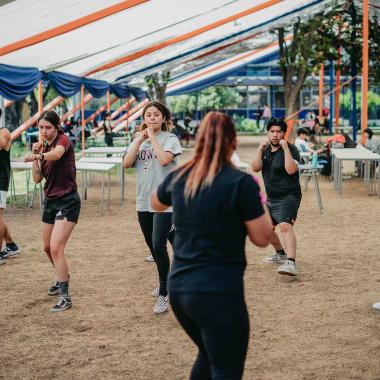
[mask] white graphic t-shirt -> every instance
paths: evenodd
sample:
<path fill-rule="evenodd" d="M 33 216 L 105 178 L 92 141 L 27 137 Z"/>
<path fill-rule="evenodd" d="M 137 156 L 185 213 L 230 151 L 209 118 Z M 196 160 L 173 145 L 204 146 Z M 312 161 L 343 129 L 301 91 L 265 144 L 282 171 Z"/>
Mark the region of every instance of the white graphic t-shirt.
<path fill-rule="evenodd" d="M 178 163 L 178 156 L 183 152 L 178 138 L 173 133 L 161 131 L 156 137 L 160 145 L 163 147 L 164 151 L 172 153 L 174 157 L 173 161 L 168 166 L 162 166 L 157 158 L 155 154 L 150 140 L 147 140 L 142 143 L 139 148 L 134 165 L 136 169 L 137 180 L 136 197 L 136 210 L 153 212 L 155 211 L 151 206 L 150 200 L 152 192 L 162 183 L 166 176 Z M 172 212 L 172 208 L 168 208 L 165 212 Z"/>

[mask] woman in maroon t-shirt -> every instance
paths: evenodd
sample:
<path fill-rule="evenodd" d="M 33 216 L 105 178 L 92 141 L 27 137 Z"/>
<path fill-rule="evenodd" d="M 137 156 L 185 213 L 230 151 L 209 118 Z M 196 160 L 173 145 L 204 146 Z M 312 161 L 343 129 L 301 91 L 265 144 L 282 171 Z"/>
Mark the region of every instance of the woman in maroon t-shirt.
<path fill-rule="evenodd" d="M 77 192 L 75 158 L 73 147 L 68 137 L 64 135 L 60 125 L 59 115 L 54 111 L 46 111 L 41 114 L 38 120 L 39 129 L 45 142 L 44 144 L 38 143 L 33 144 L 32 153 L 25 157 L 25 161 L 33 162 L 32 170 L 34 183 L 39 183 L 45 178 L 44 192 L 45 196 L 43 215 L 42 217 L 44 250 L 55 269 L 57 279 L 55 283 L 48 291 L 49 295 L 61 294 L 58 302 L 50 311 L 57 312 L 65 310 L 73 306 L 68 291 L 68 283 L 69 279 L 68 266 L 64 253 L 66 244 L 79 218 L 81 202 Z"/>

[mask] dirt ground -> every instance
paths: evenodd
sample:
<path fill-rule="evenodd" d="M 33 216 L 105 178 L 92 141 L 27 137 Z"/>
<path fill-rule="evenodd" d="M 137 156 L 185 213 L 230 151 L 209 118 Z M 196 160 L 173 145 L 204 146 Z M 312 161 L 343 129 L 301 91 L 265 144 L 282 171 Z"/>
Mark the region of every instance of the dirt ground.
<path fill-rule="evenodd" d="M 177 323 L 172 312 L 157 316 L 153 314 L 154 298 L 149 295 L 158 283 L 154 264 L 143 261 L 147 251 L 135 214 L 135 176 L 127 175 L 126 202 L 121 205 L 116 184 L 111 189 L 111 210 L 101 215 L 99 188 L 90 187 L 87 201 L 83 202 L 81 217 L 67 248 L 71 277 L 72 309 L 58 315 L 48 312 L 56 299 L 47 295 L 47 289 L 55 277 L 42 250 L 40 212 L 37 206 L 32 209 L 8 209 L 5 216 L 14 238 L 23 250 L 19 257 L 8 260 L 0 269 L 0 379 L 187 379 L 197 351 Z M 275 266 L 261 263 L 263 258 L 272 252 L 271 248 L 259 249 L 247 242 L 246 299 L 249 307 L 251 330 L 244 379 L 380 379 L 380 314 L 371 309 L 372 302 L 380 301 L 380 262 L 379 258 L 380 224 L 380 199 L 367 194 L 363 185 L 357 178 L 344 181 L 342 200 L 336 196 L 332 183 L 319 178 L 325 210 L 323 216 L 319 213 L 312 185 L 304 195 L 297 223 L 299 279 L 295 280 L 277 274 Z M 249 162 L 256 149 L 251 140 L 245 139 L 239 145 L 238 152 L 243 160 Z"/>

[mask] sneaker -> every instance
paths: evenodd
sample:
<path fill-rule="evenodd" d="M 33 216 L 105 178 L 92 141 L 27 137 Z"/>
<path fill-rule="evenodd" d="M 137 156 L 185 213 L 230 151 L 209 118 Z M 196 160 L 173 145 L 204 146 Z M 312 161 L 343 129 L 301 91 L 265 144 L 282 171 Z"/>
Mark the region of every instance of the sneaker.
<path fill-rule="evenodd" d="M 154 262 L 155 261 L 152 255 L 148 255 L 150 256 L 145 257 L 145 261 L 150 262 Z"/>
<path fill-rule="evenodd" d="M 48 295 L 53 296 L 60 294 L 60 286 L 58 281 L 56 281 L 48 290 Z"/>
<path fill-rule="evenodd" d="M 168 296 L 164 297 L 166 296 L 159 295 L 156 303 L 154 307 L 154 313 L 158 314 L 166 312 L 168 309 L 169 302 L 168 300 Z"/>
<path fill-rule="evenodd" d="M 0 266 L 6 263 L 5 259 L 2 257 L 1 252 L 0 254 Z"/>
<path fill-rule="evenodd" d="M 67 295 L 62 295 L 59 299 L 57 303 L 54 307 L 49 310 L 52 312 L 59 312 L 63 311 L 72 307 L 72 302 L 69 296 Z"/>
<path fill-rule="evenodd" d="M 286 255 L 281 255 L 276 252 L 274 254 L 270 256 L 263 259 L 263 262 L 266 263 L 271 263 L 284 264 L 286 260 Z"/>
<path fill-rule="evenodd" d="M 156 287 L 151 293 L 152 296 L 154 297 L 158 297 L 159 295 L 159 287 Z"/>
<path fill-rule="evenodd" d="M 1 252 L 1 256 L 6 259 L 12 257 L 16 256 L 20 253 L 19 249 L 17 245 L 14 245 L 13 248 L 11 248 L 8 246 L 5 247 Z"/>
<path fill-rule="evenodd" d="M 278 273 L 280 274 L 292 276 L 296 276 L 298 275 L 298 271 L 296 266 L 294 262 L 290 260 L 286 260 L 284 264 L 281 265 L 278 269 Z"/>
<path fill-rule="evenodd" d="M 376 302 L 378 303 L 375 303 L 372 305 L 373 309 L 380 311 L 380 302 Z"/>

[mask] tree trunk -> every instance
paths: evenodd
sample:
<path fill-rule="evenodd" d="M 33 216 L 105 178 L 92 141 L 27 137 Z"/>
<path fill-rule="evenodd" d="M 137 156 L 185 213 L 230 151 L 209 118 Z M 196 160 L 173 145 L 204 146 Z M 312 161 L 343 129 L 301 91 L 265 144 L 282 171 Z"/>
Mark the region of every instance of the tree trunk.
<path fill-rule="evenodd" d="M 157 73 L 144 77 L 147 84 L 147 88 L 150 99 L 158 101 L 166 105 L 166 88 L 168 83 L 170 79 L 170 71 L 161 72 L 161 76 Z"/>
<path fill-rule="evenodd" d="M 18 100 L 13 103 L 6 109 L 5 116 L 5 120 L 6 126 L 11 132 L 14 130 L 21 124 L 22 120 L 22 110 L 24 102 L 24 100 Z"/>

